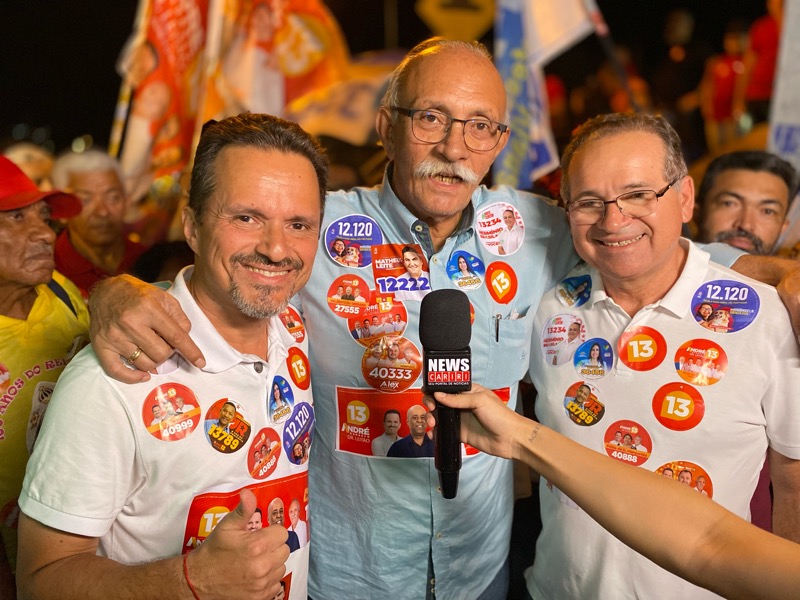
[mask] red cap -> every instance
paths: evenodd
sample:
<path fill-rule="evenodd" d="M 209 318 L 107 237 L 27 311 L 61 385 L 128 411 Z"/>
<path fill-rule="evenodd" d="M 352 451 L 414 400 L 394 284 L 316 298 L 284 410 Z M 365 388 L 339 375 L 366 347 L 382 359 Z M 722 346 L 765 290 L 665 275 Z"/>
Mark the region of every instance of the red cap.
<path fill-rule="evenodd" d="M 8 211 L 22 208 L 43 200 L 49 204 L 52 218 L 67 218 L 72 217 L 80 213 L 82 208 L 81 202 L 75 195 L 55 190 L 51 191 L 42 191 L 13 163 L 7 158 L 0 156 L 0 211 Z"/>

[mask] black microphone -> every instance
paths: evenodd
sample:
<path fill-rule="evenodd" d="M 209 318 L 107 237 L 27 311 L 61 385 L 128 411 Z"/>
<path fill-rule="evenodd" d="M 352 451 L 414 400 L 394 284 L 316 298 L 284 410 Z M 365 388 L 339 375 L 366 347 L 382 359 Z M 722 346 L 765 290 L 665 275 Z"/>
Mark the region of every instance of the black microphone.
<path fill-rule="evenodd" d="M 424 296 L 420 306 L 419 335 L 423 350 L 423 391 L 427 396 L 436 392 L 458 393 L 471 390 L 471 354 L 469 346 L 471 336 L 470 303 L 465 293 L 455 289 L 443 289 L 430 292 Z M 456 496 L 460 469 L 462 464 L 460 436 L 461 410 L 437 404 L 436 426 L 434 435 L 435 451 L 435 462 L 444 499 L 451 499 Z"/>

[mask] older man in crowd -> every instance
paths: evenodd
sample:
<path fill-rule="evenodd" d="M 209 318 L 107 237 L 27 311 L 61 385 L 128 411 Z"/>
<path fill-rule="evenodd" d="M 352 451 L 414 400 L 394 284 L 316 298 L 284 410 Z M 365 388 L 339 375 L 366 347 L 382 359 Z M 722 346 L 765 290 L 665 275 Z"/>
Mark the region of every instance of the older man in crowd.
<path fill-rule="evenodd" d="M 773 523 L 775 533 L 800 542 L 800 405 L 790 399 L 800 384 L 799 353 L 789 319 L 774 289 L 710 262 L 708 255 L 680 237 L 681 225 L 692 217 L 695 190 L 686 168 L 677 134 L 663 118 L 646 115 L 606 115 L 590 120 L 578 130 L 562 156 L 562 188 L 576 250 L 587 264 L 576 268 L 571 277 L 590 276 L 592 292 L 587 302 L 569 309 L 570 317 L 583 323 L 588 340 L 575 351 L 574 364 L 545 364 L 541 340 L 532 342 L 531 376 L 540 393 L 535 410 L 542 423 L 623 463 L 651 470 L 667 469 L 681 473 L 679 480 L 690 486 L 702 477 L 708 496 L 745 519 L 761 467 L 769 453 L 775 496 Z M 655 595 L 666 598 L 704 598 L 714 596 L 673 576 L 626 547 L 583 512 L 566 495 L 543 481 L 540 487 L 543 529 L 538 541 L 535 564 L 527 573 L 528 589 L 533 598 L 636 598 Z M 578 377 L 591 386 L 597 404 L 591 422 L 565 410 L 564 395 Z M 614 367 L 600 375 L 575 376 L 578 362 L 596 342 L 614 356 Z M 687 382 L 674 363 L 681 356 L 724 369 L 724 378 Z M 565 309 L 555 294 L 545 296 L 536 315 L 535 330 L 544 331 L 553 318 L 564 319 Z M 732 316 L 725 329 L 703 329 L 693 315 L 703 302 Z M 625 497 L 636 498 L 636 490 L 616 490 L 609 502 L 626 503 Z M 636 442 L 621 446 L 613 442 L 616 433 Z M 680 507 L 675 507 L 675 527 L 680 527 Z"/>
<path fill-rule="evenodd" d="M 51 218 L 69 218 L 80 212 L 80 202 L 75 196 L 57 191 L 43 192 L 9 159 L 0 156 L 0 466 L 0 597 L 13 597 L 13 569 L 16 557 L 18 508 L 17 502 L 27 461 L 55 384 L 65 365 L 88 340 L 88 312 L 77 288 L 54 269 L 53 249 L 56 236 L 50 225 Z"/>

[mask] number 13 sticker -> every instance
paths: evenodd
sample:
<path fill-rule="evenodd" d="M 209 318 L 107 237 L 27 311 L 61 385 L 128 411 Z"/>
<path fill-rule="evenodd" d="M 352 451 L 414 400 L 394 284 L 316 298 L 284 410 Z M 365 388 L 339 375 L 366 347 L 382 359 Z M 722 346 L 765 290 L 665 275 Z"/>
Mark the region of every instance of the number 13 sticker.
<path fill-rule="evenodd" d="M 658 389 L 652 400 L 652 407 L 654 415 L 661 424 L 669 429 L 676 431 L 686 431 L 698 425 L 703 418 L 705 410 L 705 405 L 702 395 L 694 388 L 688 384 L 675 382 L 667 384 Z"/>
<path fill-rule="evenodd" d="M 667 345 L 663 336 L 657 330 L 644 326 L 630 329 L 624 332 L 618 342 L 617 352 L 620 359 L 627 367 L 635 371 L 646 371 L 654 369 L 661 364 L 666 355 Z"/>
<path fill-rule="evenodd" d="M 501 304 L 508 304 L 516 295 L 518 288 L 518 279 L 513 269 L 505 262 L 498 261 L 492 263 L 487 267 L 486 272 L 487 287 L 492 298 L 497 302 Z"/>

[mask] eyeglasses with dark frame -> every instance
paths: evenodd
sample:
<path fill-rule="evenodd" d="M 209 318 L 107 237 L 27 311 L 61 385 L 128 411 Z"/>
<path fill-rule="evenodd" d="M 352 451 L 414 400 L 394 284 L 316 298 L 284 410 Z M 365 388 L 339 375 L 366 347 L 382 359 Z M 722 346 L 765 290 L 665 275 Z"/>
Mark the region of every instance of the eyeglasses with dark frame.
<path fill-rule="evenodd" d="M 659 191 L 651 190 L 637 190 L 624 193 L 611 200 L 605 200 L 598 198 L 593 198 L 578 200 L 567 205 L 566 209 L 569 213 L 571 221 L 577 225 L 592 225 L 598 222 L 604 217 L 607 204 L 616 203 L 621 213 L 630 218 L 641 218 L 651 215 L 656 211 L 658 200 L 682 178 L 680 177 L 675 179 Z"/>
<path fill-rule="evenodd" d="M 490 151 L 496 147 L 502 135 L 510 129 L 508 125 L 492 121 L 485 118 L 457 119 L 440 111 L 428 109 L 413 109 L 391 106 L 391 109 L 411 118 L 412 133 L 417 140 L 429 144 L 437 144 L 446 139 L 454 122 L 461 123 L 463 127 L 463 137 L 466 147 L 474 151 Z"/>

